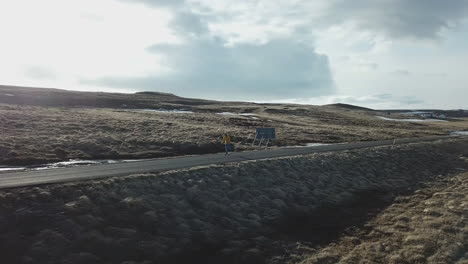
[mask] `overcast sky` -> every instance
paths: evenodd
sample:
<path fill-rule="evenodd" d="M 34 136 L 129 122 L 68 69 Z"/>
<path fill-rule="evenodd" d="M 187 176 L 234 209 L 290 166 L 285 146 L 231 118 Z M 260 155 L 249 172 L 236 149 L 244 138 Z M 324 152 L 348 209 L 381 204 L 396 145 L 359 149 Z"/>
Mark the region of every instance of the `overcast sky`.
<path fill-rule="evenodd" d="M 321 104 L 341 102 L 376 108 L 468 108 L 468 0 L 317 0 L 313 1 L 285 0 L 88 0 L 1 0 L 0 5 L 0 84 L 61 88 L 74 90 L 131 92 L 140 91 L 157 91 L 170 92 L 182 96 L 226 100 L 243 100 L 263 102 L 287 102 Z"/>

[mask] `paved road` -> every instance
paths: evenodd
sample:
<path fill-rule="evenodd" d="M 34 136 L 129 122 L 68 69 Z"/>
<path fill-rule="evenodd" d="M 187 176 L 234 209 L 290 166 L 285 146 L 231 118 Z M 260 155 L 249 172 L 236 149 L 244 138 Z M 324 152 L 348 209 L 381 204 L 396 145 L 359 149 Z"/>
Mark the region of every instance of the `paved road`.
<path fill-rule="evenodd" d="M 34 171 L 29 171 L 0 174 L 0 188 L 7 188 L 38 185 L 52 183 L 76 181 L 81 180 L 102 178 L 114 176 L 123 176 L 133 174 L 164 171 L 214 164 L 221 164 L 229 162 L 233 162 L 299 155 L 322 152 L 347 150 L 386 145 L 413 143 L 417 142 L 441 140 L 456 137 L 454 136 L 436 136 L 434 137 L 399 139 L 394 142 L 394 140 L 373 141 L 326 145 L 310 147 L 301 147 L 283 148 L 267 150 L 242 152 L 233 153 L 227 156 L 223 153 L 215 154 L 146 160 L 124 163 L 83 166 Z"/>

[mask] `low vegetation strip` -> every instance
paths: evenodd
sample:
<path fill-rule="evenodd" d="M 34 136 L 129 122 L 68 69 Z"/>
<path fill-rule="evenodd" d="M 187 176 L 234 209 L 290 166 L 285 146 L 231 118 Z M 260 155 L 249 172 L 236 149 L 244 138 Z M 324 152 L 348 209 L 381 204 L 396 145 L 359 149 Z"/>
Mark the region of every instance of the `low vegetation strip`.
<path fill-rule="evenodd" d="M 441 142 L 423 143 L 301 156 L 196 168 L 155 174 L 148 174 L 94 181 L 0 191 L 0 252 L 5 263 L 265 263 L 275 260 L 274 256 L 283 254 L 276 241 L 286 238 L 297 238 L 288 230 L 297 229 L 298 218 L 302 224 L 313 223 L 319 226 L 334 219 L 321 218 L 319 212 L 325 208 L 340 209 L 362 198 L 363 194 L 375 193 L 384 194 L 384 200 L 390 202 L 398 195 L 415 189 L 438 175 L 447 175 L 455 168 L 467 168 L 464 158 L 468 155 L 468 139 L 455 139 Z M 314 232 L 306 234 L 314 238 Z"/>
<path fill-rule="evenodd" d="M 338 242 L 318 250 L 308 249 L 312 250 L 301 264 L 326 263 L 442 263 L 468 263 L 468 173 L 464 172 L 448 179 L 444 177 L 411 195 L 399 197 L 393 205 L 383 211 L 363 228 L 354 234 L 342 237 Z"/>

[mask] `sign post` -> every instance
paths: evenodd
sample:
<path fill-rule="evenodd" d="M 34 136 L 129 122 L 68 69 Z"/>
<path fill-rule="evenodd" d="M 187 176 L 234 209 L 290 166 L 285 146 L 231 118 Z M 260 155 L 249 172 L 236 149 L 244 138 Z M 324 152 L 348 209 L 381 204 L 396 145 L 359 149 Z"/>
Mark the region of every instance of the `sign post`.
<path fill-rule="evenodd" d="M 252 145 L 254 145 L 256 140 L 260 140 L 258 147 L 259 145 L 260 147 L 264 140 L 267 140 L 266 146 L 267 148 L 270 141 L 276 139 L 276 133 L 275 128 L 257 128 L 255 137 L 252 143 Z"/>

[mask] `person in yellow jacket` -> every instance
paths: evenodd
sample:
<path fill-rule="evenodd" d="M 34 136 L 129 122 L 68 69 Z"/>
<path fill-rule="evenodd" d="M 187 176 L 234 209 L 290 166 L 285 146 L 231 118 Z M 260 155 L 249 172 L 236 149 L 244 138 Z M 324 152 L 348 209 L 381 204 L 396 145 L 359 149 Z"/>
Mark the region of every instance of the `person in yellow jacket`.
<path fill-rule="evenodd" d="M 224 134 L 223 137 L 223 143 L 225 146 L 225 150 L 226 154 L 224 155 L 228 155 L 231 150 L 231 138 L 228 134 Z"/>

